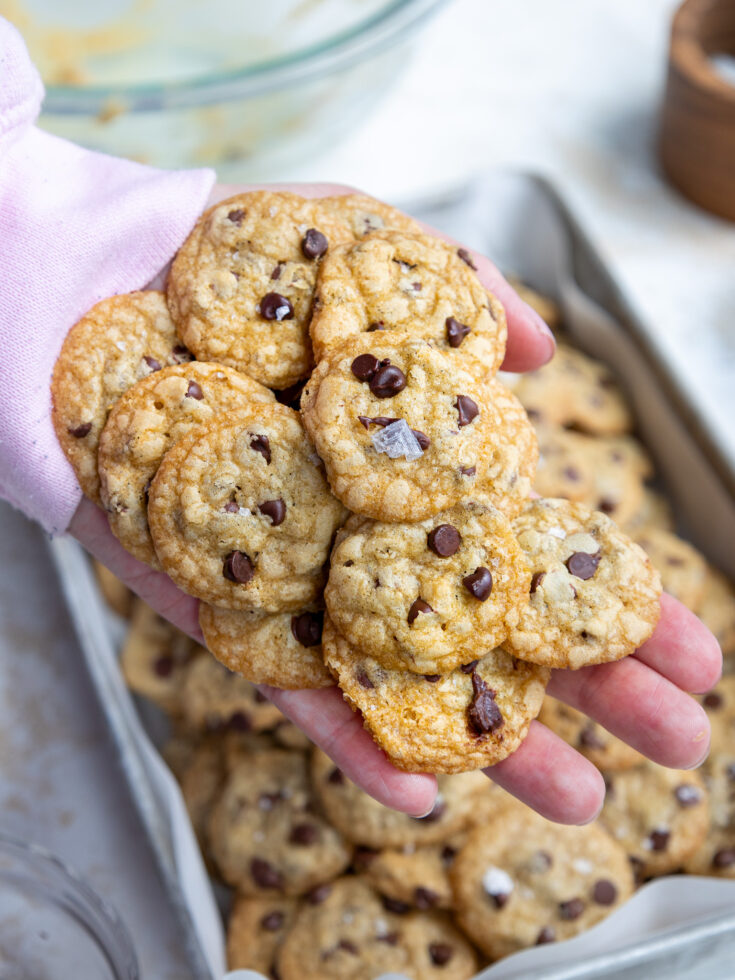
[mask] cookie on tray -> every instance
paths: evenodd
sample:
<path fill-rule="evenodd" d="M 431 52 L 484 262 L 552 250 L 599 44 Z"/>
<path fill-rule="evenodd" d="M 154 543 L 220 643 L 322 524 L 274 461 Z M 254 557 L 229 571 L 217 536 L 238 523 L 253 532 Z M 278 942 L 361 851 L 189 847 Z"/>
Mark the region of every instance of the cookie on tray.
<path fill-rule="evenodd" d="M 112 530 L 127 550 L 138 559 L 154 566 L 158 565 L 147 522 L 147 498 L 149 486 L 166 452 L 195 426 L 204 423 L 220 413 L 240 409 L 246 410 L 256 405 L 275 401 L 272 392 L 252 379 L 223 365 L 203 362 L 193 362 L 162 369 L 133 385 L 112 407 L 99 441 L 98 467 L 101 484 L 100 493 Z"/>
<path fill-rule="evenodd" d="M 626 771 L 607 775 L 607 793 L 599 821 L 626 851 L 639 881 L 679 870 L 705 840 L 709 824 L 709 806 L 708 795 L 701 777 L 697 772 L 668 769 L 646 760 L 642 765 Z"/>
<path fill-rule="evenodd" d="M 333 549 L 325 599 L 334 627 L 364 654 L 393 670 L 408 670 L 423 674 L 446 673 L 501 644 L 527 604 L 531 577 L 508 520 L 497 511 L 469 501 L 419 523 L 392 524 L 366 520 Z"/>
<path fill-rule="evenodd" d="M 569 826 L 552 823 L 520 804 L 471 831 L 450 870 L 458 923 L 476 945 L 493 960 L 532 946 L 570 938 L 591 927 L 624 903 L 633 892 L 633 877 L 624 849 L 597 825 Z"/>
<path fill-rule="evenodd" d="M 227 923 L 227 965 L 229 970 L 246 969 L 258 972 L 267 977 L 273 976 L 278 951 L 295 920 L 297 911 L 302 903 L 300 899 L 277 896 L 267 897 L 247 897 L 243 895 L 236 895 Z"/>
<path fill-rule="evenodd" d="M 589 718 L 581 712 L 548 695 L 544 700 L 538 717 L 540 721 L 599 768 L 608 772 L 615 772 L 630 768 L 643 762 L 645 758 L 632 747 L 606 730 L 603 726 Z"/>
<path fill-rule="evenodd" d="M 105 601 L 110 608 L 121 618 L 130 619 L 132 614 L 134 595 L 128 587 L 112 572 L 104 565 L 95 559 L 93 565 L 96 580 Z"/>
<path fill-rule="evenodd" d="M 320 268 L 310 333 L 317 361 L 329 355 L 352 334 L 397 331 L 425 339 L 452 357 L 476 359 L 480 372 L 493 376 L 504 358 L 507 330 L 503 306 L 481 284 L 474 271 L 457 256 L 456 247 L 429 235 L 384 231 L 373 233 L 360 241 L 336 246 L 324 259 Z"/>
<path fill-rule="evenodd" d="M 308 331 L 318 264 L 331 247 L 354 236 L 318 199 L 308 200 L 287 192 L 253 191 L 223 200 L 204 213 L 173 261 L 167 287 L 168 304 L 180 338 L 201 360 L 218 361 L 249 375 L 269 387 L 284 389 L 308 375 L 313 364 Z"/>
<path fill-rule="evenodd" d="M 705 595 L 708 570 L 706 559 L 693 545 L 674 534 L 654 527 L 648 527 L 634 536 L 636 541 L 650 557 L 652 563 L 661 576 L 663 588 L 693 611 L 697 610 Z"/>
<path fill-rule="evenodd" d="M 318 365 L 305 390 L 301 404 L 304 423 L 324 463 L 333 492 L 351 511 L 385 521 L 421 521 L 451 506 L 467 494 L 475 478 L 481 479 L 495 462 L 499 427 L 494 412 L 487 406 L 487 390 L 467 370 L 422 339 L 410 338 L 400 333 L 357 334 Z"/>
<path fill-rule="evenodd" d="M 254 683 L 265 684 L 284 689 L 318 688 L 333 685 L 333 680 L 323 661 L 321 643 L 323 611 L 315 606 L 298 612 L 269 614 L 258 611 L 237 611 L 224 609 L 200 602 L 199 621 L 207 647 L 221 663 Z"/>
<path fill-rule="evenodd" d="M 659 528 L 670 532 L 674 530 L 675 524 L 671 505 L 661 492 L 648 486 L 644 486 L 642 498 L 637 508 L 623 524 L 623 529 L 630 535 L 634 537 L 638 533 L 643 531 L 650 526 Z"/>
<path fill-rule="evenodd" d="M 595 435 L 615 435 L 629 432 L 633 427 L 633 417 L 624 397 L 612 373 L 604 364 L 565 344 L 559 343 L 553 360 L 546 365 L 522 375 L 513 389 L 534 422 L 574 428 Z"/>
<path fill-rule="evenodd" d="M 331 493 L 314 450 L 304 432 L 297 413 L 277 403 L 254 406 L 250 410 L 216 416 L 177 442 L 166 454 L 149 490 L 148 518 L 156 552 L 164 570 L 184 591 L 216 606 L 270 612 L 298 611 L 318 597 L 324 578 L 323 567 L 329 553 L 333 533 L 344 520 L 345 510 Z"/>
<path fill-rule="evenodd" d="M 415 772 L 460 773 L 494 765 L 517 749 L 540 709 L 549 675 L 544 668 L 518 660 L 501 649 L 492 650 L 446 674 L 420 674 L 404 670 L 389 670 L 342 638 L 327 620 L 324 635 L 325 662 L 335 674 L 345 697 L 352 706 L 360 711 L 366 728 L 398 769 Z"/>
<path fill-rule="evenodd" d="M 371 980 L 386 973 L 427 980 L 469 980 L 477 970 L 477 959 L 470 943 L 446 918 L 436 914 L 417 912 L 399 915 L 386 910 L 377 893 L 364 881 L 355 877 L 345 877 L 332 883 L 325 899 L 317 905 L 302 903 L 295 920 L 276 957 L 279 980 Z"/>
<path fill-rule="evenodd" d="M 199 647 L 199 653 L 188 667 L 180 689 L 180 708 L 183 720 L 187 728 L 198 731 L 230 731 L 247 733 L 268 730 L 284 718 L 279 709 L 260 693 L 255 686 L 221 664 L 208 652 Z"/>
<path fill-rule="evenodd" d="M 399 913 L 415 909 L 426 911 L 437 909 L 448 910 L 453 907 L 453 899 L 449 876 L 449 868 L 466 837 L 466 832 L 460 832 L 444 843 L 423 846 L 407 845 L 402 848 L 386 849 L 374 852 L 366 850 L 361 855 L 359 866 L 360 873 L 387 901 L 387 907 Z"/>
<path fill-rule="evenodd" d="M 652 634 L 660 614 L 660 578 L 644 551 L 634 543 L 604 514 L 564 500 L 542 498 L 532 503 L 512 524 L 520 546 L 524 550 L 531 575 L 530 600 L 503 646 L 517 657 L 547 666 L 577 669 L 587 665 L 617 660 L 631 653 Z"/>
<path fill-rule="evenodd" d="M 340 874 L 350 863 L 351 850 L 336 829 L 317 812 L 308 772 L 308 759 L 303 753 L 284 750 L 261 751 L 245 757 L 229 773 L 221 794 L 213 806 L 209 823 L 209 838 L 211 850 L 224 879 L 241 893 L 250 896 L 284 895 L 299 896 Z"/>
<path fill-rule="evenodd" d="M 735 588 L 730 580 L 713 566 L 709 566 L 705 578 L 704 593 L 697 606 L 696 611 L 699 617 L 717 638 L 724 656 L 732 655 L 735 651 Z"/>
<path fill-rule="evenodd" d="M 353 844 L 375 849 L 439 843 L 470 825 L 478 808 L 485 814 L 490 804 L 488 798 L 497 798 L 497 790 L 483 774 L 474 772 L 450 776 L 438 775 L 438 793 L 434 809 L 427 817 L 415 818 L 382 805 L 349 780 L 330 758 L 318 749 L 313 749 L 311 775 L 315 791 L 325 813 L 330 821 Z"/>
<path fill-rule="evenodd" d="M 192 360 L 192 356 L 177 337 L 162 292 L 142 291 L 110 297 L 95 305 L 67 334 L 54 368 L 52 383 L 53 421 L 57 437 L 74 470 L 84 494 L 95 502 L 100 503 L 97 463 L 97 447 L 109 410 L 117 399 L 133 384 L 166 366 Z"/>

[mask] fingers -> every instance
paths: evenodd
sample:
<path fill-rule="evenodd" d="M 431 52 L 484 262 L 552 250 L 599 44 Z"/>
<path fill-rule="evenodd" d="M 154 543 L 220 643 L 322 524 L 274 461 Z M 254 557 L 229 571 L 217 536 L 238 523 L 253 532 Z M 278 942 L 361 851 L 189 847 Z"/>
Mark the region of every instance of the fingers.
<path fill-rule="evenodd" d="M 718 642 L 706 626 L 691 612 L 675 598 L 664 593 L 661 600 L 661 616 L 653 635 L 635 653 L 636 658 L 671 681 L 685 691 L 700 693 L 711 689 L 719 680 L 722 669 L 722 655 Z"/>
<path fill-rule="evenodd" d="M 262 686 L 261 690 L 286 715 L 331 757 L 348 778 L 385 806 L 416 816 L 424 816 L 432 809 L 436 796 L 437 784 L 434 776 L 401 772 L 392 765 L 364 728 L 360 715 L 352 710 L 337 687 L 307 691 L 288 691 Z"/>
<path fill-rule="evenodd" d="M 117 540 L 110 529 L 105 513 L 88 499 L 83 498 L 71 522 L 68 530 L 82 545 L 90 553 L 108 568 L 133 591 L 142 598 L 157 612 L 200 643 L 204 642 L 198 621 L 198 601 L 177 588 L 165 574 L 155 571 L 131 556 Z"/>
<path fill-rule="evenodd" d="M 493 781 L 548 819 L 564 824 L 585 824 L 594 819 L 601 809 L 605 792 L 604 780 L 598 770 L 570 746 L 539 722 L 534 721 L 525 740 L 513 754 L 501 762 L 484 770 Z"/>
<path fill-rule="evenodd" d="M 706 713 L 697 701 L 666 678 L 633 656 L 617 662 L 587 667 L 576 671 L 554 671 L 548 689 L 549 693 L 586 714 L 655 762 L 668 767 L 681 769 L 694 768 L 705 758 L 708 749 L 710 730 Z"/>

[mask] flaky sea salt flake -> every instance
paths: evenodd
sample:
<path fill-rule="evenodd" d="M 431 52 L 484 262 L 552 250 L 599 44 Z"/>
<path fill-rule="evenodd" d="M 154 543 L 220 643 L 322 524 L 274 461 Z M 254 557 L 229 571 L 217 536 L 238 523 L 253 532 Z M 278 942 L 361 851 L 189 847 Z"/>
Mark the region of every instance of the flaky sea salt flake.
<path fill-rule="evenodd" d="M 410 462 L 422 458 L 423 452 L 417 438 L 404 419 L 400 419 L 377 431 L 371 436 L 374 447 L 379 452 L 384 453 L 393 459 L 403 457 Z"/>

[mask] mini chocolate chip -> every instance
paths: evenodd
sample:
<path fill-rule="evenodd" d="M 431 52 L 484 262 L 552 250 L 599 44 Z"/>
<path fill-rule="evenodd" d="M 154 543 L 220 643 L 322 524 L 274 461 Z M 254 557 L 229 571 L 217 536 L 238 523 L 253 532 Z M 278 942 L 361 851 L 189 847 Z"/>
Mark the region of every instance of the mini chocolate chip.
<path fill-rule="evenodd" d="M 422 675 L 427 682 L 432 683 L 437 683 L 441 679 L 441 675 L 437 674 L 425 674 Z"/>
<path fill-rule="evenodd" d="M 493 903 L 495 907 L 499 909 L 505 907 L 510 897 L 510 892 L 485 892 Z"/>
<path fill-rule="evenodd" d="M 449 845 L 444 845 L 441 852 L 441 858 L 443 863 L 447 865 L 452 863 L 457 854 L 457 850 L 453 847 Z"/>
<path fill-rule="evenodd" d="M 325 235 L 315 228 L 310 228 L 306 232 L 301 242 L 301 250 L 304 256 L 308 259 L 314 259 L 319 258 L 327 252 L 328 246 L 328 241 Z"/>
<path fill-rule="evenodd" d="M 463 340 L 471 331 L 470 327 L 462 323 L 453 317 L 448 317 L 445 322 L 446 334 L 449 345 L 453 348 L 458 348 L 461 344 Z"/>
<path fill-rule="evenodd" d="M 364 416 L 358 416 L 358 421 L 363 425 L 366 430 L 369 430 L 370 425 L 372 420 L 370 417 Z"/>
<path fill-rule="evenodd" d="M 370 678 L 364 670 L 359 670 L 356 675 L 356 679 L 361 686 L 366 689 L 374 689 L 374 685 Z"/>
<path fill-rule="evenodd" d="M 712 859 L 712 866 L 716 868 L 727 868 L 735 864 L 735 848 L 724 848 L 716 851 Z"/>
<path fill-rule="evenodd" d="M 491 594 L 493 583 L 492 575 L 487 568 L 480 566 L 471 574 L 462 579 L 463 586 L 479 601 L 486 601 Z"/>
<path fill-rule="evenodd" d="M 479 662 L 477 659 L 460 666 L 461 671 L 466 674 L 470 674 L 474 672 Z"/>
<path fill-rule="evenodd" d="M 299 845 L 308 846 L 314 843 L 318 836 L 318 829 L 312 824 L 296 824 L 292 829 L 289 838 L 290 842 Z"/>
<path fill-rule="evenodd" d="M 463 476 L 476 476 L 476 466 L 472 466 L 468 467 L 460 467 L 460 474 Z"/>
<path fill-rule="evenodd" d="M 174 665 L 173 657 L 165 653 L 157 658 L 154 663 L 154 673 L 161 678 L 165 678 L 171 675 Z"/>
<path fill-rule="evenodd" d="M 337 944 L 336 949 L 342 950 L 349 953 L 353 955 L 358 955 L 359 951 L 358 948 L 351 940 L 341 939 Z"/>
<path fill-rule="evenodd" d="M 452 524 L 441 524 L 430 531 L 427 537 L 428 546 L 432 552 L 441 557 L 448 557 L 454 555 L 459 549 L 461 542 L 461 536 L 458 530 Z"/>
<path fill-rule="evenodd" d="M 605 906 L 611 905 L 617 900 L 618 890 L 614 883 L 606 879 L 601 879 L 595 882 L 593 889 L 593 898 L 596 903 Z"/>
<path fill-rule="evenodd" d="M 439 896 L 436 892 L 422 886 L 417 886 L 414 891 L 414 904 L 416 908 L 424 911 L 432 908 L 436 906 L 439 900 Z"/>
<path fill-rule="evenodd" d="M 617 503 L 608 498 L 601 498 L 598 502 L 597 509 L 601 511 L 606 514 L 613 514 L 617 507 Z"/>
<path fill-rule="evenodd" d="M 475 734 L 480 735 L 494 732 L 504 725 L 504 719 L 495 701 L 495 693 L 476 672 L 472 674 L 473 698 L 467 710 L 468 725 Z"/>
<path fill-rule="evenodd" d="M 537 589 L 542 583 L 545 577 L 546 573 L 544 572 L 535 572 L 532 577 L 530 587 L 530 592 L 531 594 L 535 593 Z"/>
<path fill-rule="evenodd" d="M 670 832 L 667 830 L 659 830 L 661 829 L 652 831 L 648 838 L 651 846 L 651 850 L 658 852 L 667 850 L 670 837 Z"/>
<path fill-rule="evenodd" d="M 351 370 L 354 376 L 361 382 L 368 382 L 374 377 L 380 366 L 380 361 L 372 354 L 366 353 L 360 355 L 354 359 L 351 365 Z"/>
<path fill-rule="evenodd" d="M 431 444 L 431 440 L 421 431 L 412 429 L 411 431 L 417 440 L 422 451 L 426 451 Z"/>
<path fill-rule="evenodd" d="M 372 332 L 384 330 L 385 326 L 384 321 L 377 321 L 379 322 L 374 322 L 370 324 L 366 330 L 366 332 Z"/>
<path fill-rule="evenodd" d="M 276 281 L 280 278 L 284 264 L 284 263 L 279 262 L 274 268 L 271 274 L 270 279 L 272 281 Z"/>
<path fill-rule="evenodd" d="M 267 464 L 270 464 L 271 460 L 271 451 L 268 437 L 264 435 L 256 435 L 251 438 L 250 444 L 250 448 L 263 456 Z"/>
<path fill-rule="evenodd" d="M 426 614 L 434 611 L 430 605 L 418 597 L 412 604 L 408 612 L 407 619 L 408 624 L 412 625 L 420 613 Z"/>
<path fill-rule="evenodd" d="M 266 501 L 258 506 L 259 512 L 270 519 L 272 526 L 278 526 L 284 521 L 286 514 L 286 504 L 281 498 L 277 499 Z"/>
<path fill-rule="evenodd" d="M 434 965 L 441 966 L 446 965 L 452 958 L 454 954 L 454 949 L 450 945 L 443 943 L 431 943 L 428 947 L 430 957 Z"/>
<path fill-rule="evenodd" d="M 690 784 L 681 784 L 674 789 L 674 794 L 677 801 L 682 808 L 690 807 L 699 803 L 702 798 L 702 794 L 698 788 Z"/>
<path fill-rule="evenodd" d="M 457 251 L 458 257 L 464 262 L 472 269 L 477 270 L 477 266 L 475 264 L 471 255 L 468 250 L 461 246 Z"/>
<path fill-rule="evenodd" d="M 259 311 L 262 318 L 269 321 L 275 321 L 280 322 L 287 319 L 292 319 L 294 315 L 294 310 L 290 300 L 286 297 L 276 292 L 269 292 L 260 300 Z"/>
<path fill-rule="evenodd" d="M 281 873 L 268 862 L 260 858 L 253 858 L 250 864 L 250 869 L 252 877 L 257 885 L 261 888 L 274 889 L 280 889 L 283 884 L 283 879 Z"/>
<path fill-rule="evenodd" d="M 399 938 L 398 932 L 394 932 L 384 933 L 376 936 L 377 941 L 383 942 L 389 945 L 393 946 L 397 945 Z"/>
<path fill-rule="evenodd" d="M 260 921 L 260 925 L 264 930 L 272 932 L 279 930 L 282 926 L 285 920 L 285 917 L 283 912 L 276 910 L 262 917 Z"/>
<path fill-rule="evenodd" d="M 252 729 L 252 723 L 250 718 L 244 711 L 235 711 L 230 717 L 227 722 L 227 727 L 233 731 L 248 732 Z"/>
<path fill-rule="evenodd" d="M 388 911 L 400 915 L 408 913 L 412 908 L 409 904 L 388 896 L 382 896 L 381 901 L 384 908 Z"/>
<path fill-rule="evenodd" d="M 172 352 L 172 357 L 176 363 L 181 363 L 188 362 L 193 360 L 193 354 L 183 345 L 174 345 Z"/>
<path fill-rule="evenodd" d="M 393 397 L 406 387 L 406 378 L 401 369 L 391 364 L 387 364 L 379 367 L 376 372 L 369 381 L 369 386 L 372 393 L 379 398 L 386 398 Z"/>
<path fill-rule="evenodd" d="M 455 404 L 458 414 L 458 423 L 459 427 L 463 427 L 471 423 L 479 414 L 479 408 L 476 402 L 468 396 L 462 395 L 458 395 Z"/>
<path fill-rule="evenodd" d="M 204 396 L 201 386 L 196 381 L 189 381 L 189 382 L 185 397 L 190 397 L 196 400 L 202 400 Z"/>
<path fill-rule="evenodd" d="M 156 372 L 162 369 L 161 363 L 155 358 L 151 356 L 145 355 L 143 359 L 152 372 Z"/>
<path fill-rule="evenodd" d="M 338 768 L 334 767 L 330 772 L 327 777 L 327 781 L 333 785 L 343 785 L 345 781 L 344 773 Z"/>
<path fill-rule="evenodd" d="M 593 555 L 585 552 L 575 552 L 566 560 L 565 564 L 571 575 L 583 580 L 588 580 L 594 575 L 598 566 L 600 560 L 600 556 L 599 552 Z"/>
<path fill-rule="evenodd" d="M 75 427 L 69 427 L 67 430 L 69 434 L 76 438 L 82 439 L 92 430 L 92 422 L 81 424 Z"/>
<path fill-rule="evenodd" d="M 536 941 L 536 945 L 540 945 L 556 941 L 556 937 L 555 930 L 549 926 L 545 926 L 539 931 Z"/>
<path fill-rule="evenodd" d="M 223 565 L 223 574 L 225 578 L 233 582 L 241 584 L 246 584 L 254 577 L 254 568 L 250 559 L 247 554 L 241 551 L 231 551 L 225 558 Z"/>
<path fill-rule="evenodd" d="M 575 920 L 584 912 L 585 904 L 581 898 L 576 897 L 566 901 L 559 903 L 559 913 L 562 919 L 567 920 Z"/>
<path fill-rule="evenodd" d="M 703 701 L 704 706 L 713 710 L 716 710 L 721 708 L 724 702 L 722 696 L 716 692 L 709 692 L 704 696 Z"/>
<path fill-rule="evenodd" d="M 576 482 L 581 479 L 581 475 L 579 471 L 575 467 L 569 466 L 563 469 L 563 475 L 567 477 L 570 481 Z"/>
<path fill-rule="evenodd" d="M 425 817 L 413 818 L 428 823 L 438 822 L 442 817 L 446 811 L 447 805 L 443 799 L 437 799 L 433 808 Z"/>
<path fill-rule="evenodd" d="M 381 427 L 385 427 L 401 420 L 395 417 L 391 417 L 377 416 L 378 417 L 367 418 L 367 424 L 366 429 L 371 423 Z M 365 417 L 358 417 L 362 421 Z"/>
<path fill-rule="evenodd" d="M 600 738 L 596 731 L 594 723 L 590 721 L 582 728 L 578 739 L 580 746 L 592 749 L 602 749 L 605 747 L 604 743 Z"/>
<path fill-rule="evenodd" d="M 323 618 L 323 612 L 305 612 L 291 617 L 291 630 L 294 637 L 298 643 L 307 648 L 319 645 L 322 636 Z"/>
<path fill-rule="evenodd" d="M 227 216 L 229 221 L 239 225 L 242 221 L 246 214 L 246 210 L 237 208 L 230 211 Z"/>
<path fill-rule="evenodd" d="M 225 512 L 230 513 L 239 513 L 239 506 L 236 501 L 232 500 L 227 502 L 223 508 Z"/>
<path fill-rule="evenodd" d="M 316 887 L 306 894 L 306 899 L 310 904 L 315 905 L 321 904 L 328 897 L 332 890 L 332 886 L 328 883 L 325 883 Z"/>

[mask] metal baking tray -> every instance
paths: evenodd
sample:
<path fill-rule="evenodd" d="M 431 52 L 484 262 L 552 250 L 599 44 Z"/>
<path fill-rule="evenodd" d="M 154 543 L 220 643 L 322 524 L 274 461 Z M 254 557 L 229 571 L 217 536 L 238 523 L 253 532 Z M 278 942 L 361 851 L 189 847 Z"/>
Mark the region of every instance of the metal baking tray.
<path fill-rule="evenodd" d="M 639 433 L 654 457 L 687 534 L 711 560 L 735 577 L 735 554 L 730 546 L 735 537 L 735 461 L 724 457 L 709 436 L 691 400 L 656 355 L 646 333 L 580 225 L 553 187 L 542 178 L 516 173 L 493 173 L 461 192 L 409 204 L 405 209 L 480 251 L 559 302 L 578 346 L 611 364 L 627 385 L 639 424 Z M 49 545 L 92 685 L 119 755 L 120 769 L 180 932 L 194 980 L 216 980 L 197 919 L 179 874 L 169 817 L 147 757 L 153 750 L 120 673 L 117 660 L 120 637 L 101 597 L 86 555 L 72 539 L 56 538 Z M 542 977 L 557 980 L 578 980 L 583 977 L 693 977 L 711 979 L 735 975 L 735 969 L 721 973 L 716 963 L 735 961 L 735 898 L 718 905 L 719 896 L 706 915 L 653 930 L 644 940 L 617 943 L 611 951 L 603 943 L 580 958 L 573 953 L 579 938 L 557 947 L 570 952 L 561 966 L 539 962 L 540 950 L 525 951 L 490 968 L 489 976 L 516 977 Z"/>

